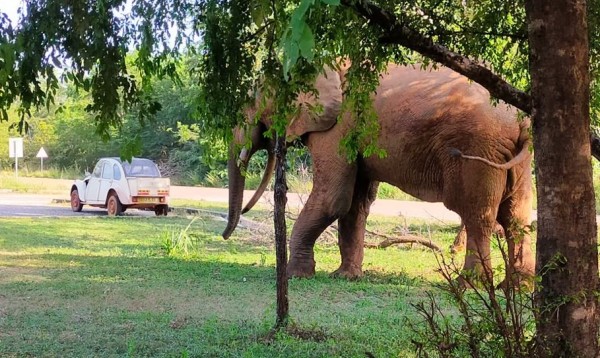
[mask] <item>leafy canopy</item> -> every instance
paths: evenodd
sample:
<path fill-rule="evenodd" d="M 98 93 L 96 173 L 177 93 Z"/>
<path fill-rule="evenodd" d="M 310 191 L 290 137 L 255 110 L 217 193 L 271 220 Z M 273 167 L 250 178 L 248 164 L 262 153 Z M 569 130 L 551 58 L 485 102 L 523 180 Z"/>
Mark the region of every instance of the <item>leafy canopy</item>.
<path fill-rule="evenodd" d="M 438 46 L 483 63 L 515 88 L 528 92 L 530 85 L 528 70 L 528 48 L 523 0 L 484 1 L 452 0 L 367 1 L 343 0 L 27 0 L 19 25 L 13 27 L 4 14 L 0 19 L 0 119 L 8 120 L 7 110 L 13 103 L 18 103 L 21 129 L 27 128 L 26 120 L 34 107 L 47 106 L 54 102 L 60 81 L 69 81 L 82 90 L 90 92 L 92 100 L 86 109 L 93 114 L 98 133 L 107 138 L 111 126 L 119 128 L 124 111 L 135 110 L 141 120 L 160 110 L 160 105 L 149 96 L 153 77 L 170 77 L 177 81 L 181 74 L 177 64 L 183 54 L 197 59 L 196 65 L 188 69 L 199 84 L 196 115 L 202 131 L 227 135 L 233 125 L 242 122 L 242 108 L 254 101 L 256 91 L 271 98 L 277 109 L 274 130 L 281 132 L 296 110 L 294 100 L 300 91 L 313 91 L 311 81 L 326 66 L 337 66 L 342 58 L 352 64 L 348 71 L 344 108 L 354 115 L 357 129 L 344 141 L 351 158 L 359 154 L 381 154 L 371 140 L 378 128 L 370 97 L 387 62 L 428 64 L 428 59 L 400 46 L 397 34 L 376 24 L 389 20 Z M 591 44 L 592 118 L 597 122 L 600 108 L 599 72 L 600 34 L 600 0 L 590 0 L 589 5 L 589 27 Z M 125 57 L 135 49 L 137 54 L 135 61 L 128 63 Z"/>

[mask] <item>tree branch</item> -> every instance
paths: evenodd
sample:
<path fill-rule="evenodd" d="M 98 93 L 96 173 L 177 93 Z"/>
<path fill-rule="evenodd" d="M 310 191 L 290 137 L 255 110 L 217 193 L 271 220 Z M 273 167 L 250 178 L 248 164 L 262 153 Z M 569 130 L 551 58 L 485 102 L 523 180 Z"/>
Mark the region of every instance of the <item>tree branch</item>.
<path fill-rule="evenodd" d="M 383 9 L 367 0 L 341 0 L 341 4 L 353 10 L 374 25 L 378 26 L 385 34 L 380 40 L 386 44 L 396 44 L 404 46 L 448 67 L 481 85 L 489 91 L 492 96 L 512 105 L 526 113 L 531 115 L 531 95 L 515 88 L 489 69 L 468 57 L 458 54 L 439 44 L 434 43 L 432 39 L 425 36 L 399 22 L 394 14 Z"/>
<path fill-rule="evenodd" d="M 370 22 L 370 24 L 379 27 L 385 34 L 380 40 L 386 44 L 396 44 L 406 47 L 463 75 L 487 89 L 493 97 L 500 99 L 530 115 L 532 110 L 532 100 L 529 94 L 515 88 L 489 69 L 475 61 L 452 51 L 446 47 L 436 43 L 431 39 L 410 28 L 399 22 L 394 14 L 381 8 L 367 0 L 341 0 L 342 5 L 351 9 Z M 600 161 L 600 138 L 591 132 L 590 139 L 592 155 Z"/>

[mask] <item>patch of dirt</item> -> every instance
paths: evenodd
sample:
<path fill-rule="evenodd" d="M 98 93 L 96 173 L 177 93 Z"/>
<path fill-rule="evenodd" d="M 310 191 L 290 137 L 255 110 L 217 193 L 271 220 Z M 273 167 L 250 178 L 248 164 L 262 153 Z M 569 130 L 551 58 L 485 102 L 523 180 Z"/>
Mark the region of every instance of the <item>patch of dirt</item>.
<path fill-rule="evenodd" d="M 188 322 L 189 317 L 178 317 L 171 321 L 169 325 L 172 329 L 180 329 L 186 326 Z"/>
<path fill-rule="evenodd" d="M 276 341 L 279 334 L 286 334 L 297 339 L 301 340 L 317 342 L 322 342 L 328 339 L 329 337 L 324 331 L 318 328 L 309 329 L 305 329 L 298 326 L 294 324 L 291 324 L 286 327 L 272 330 L 264 337 L 260 341 L 265 344 L 269 345 Z"/>
<path fill-rule="evenodd" d="M 33 282 L 37 283 L 46 281 L 48 279 L 42 275 L 43 270 L 38 269 L 40 268 L 32 267 L 13 266 L 11 267 L 4 267 L 0 272 L 0 283 L 27 282 Z"/>

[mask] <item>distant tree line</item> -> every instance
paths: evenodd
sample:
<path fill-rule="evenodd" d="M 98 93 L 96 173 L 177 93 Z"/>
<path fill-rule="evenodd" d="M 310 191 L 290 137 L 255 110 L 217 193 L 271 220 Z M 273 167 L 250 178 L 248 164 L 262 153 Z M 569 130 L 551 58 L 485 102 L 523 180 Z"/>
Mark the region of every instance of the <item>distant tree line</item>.
<path fill-rule="evenodd" d="M 18 115 L 14 109 L 8 115 L 15 120 L 0 123 L 0 165 L 5 171 L 13 167 L 15 161 L 9 158 L 8 138 L 22 136 L 24 140 L 24 157 L 20 162 L 20 167 L 32 171 L 39 170 L 40 162 L 36 155 L 42 146 L 49 156 L 44 162 L 45 168 L 82 173 L 91 170 L 99 157 L 110 156 L 119 156 L 124 152 L 130 152 L 134 155 L 149 158 L 158 163 L 164 175 L 171 176 L 176 184 L 222 186 L 226 181 L 227 146 L 224 140 L 203 135 L 201 114 L 198 108 L 198 95 L 201 90 L 196 78 L 182 77 L 179 84 L 170 79 L 154 79 L 151 84 L 151 97 L 162 106 L 158 112 L 142 123 L 133 111 L 122 113 L 122 126 L 110 129 L 110 138 L 104 141 L 98 133 L 93 115 L 85 109 L 92 102 L 89 93 L 76 89 L 71 83 L 60 88 L 55 106 L 39 109 L 28 119 L 29 129 L 27 133 L 19 134 L 16 128 L 10 128 L 11 124 L 16 122 Z M 248 170 L 250 187 L 263 171 L 264 160 L 256 160 Z M 180 66 L 193 66 L 188 60 Z"/>

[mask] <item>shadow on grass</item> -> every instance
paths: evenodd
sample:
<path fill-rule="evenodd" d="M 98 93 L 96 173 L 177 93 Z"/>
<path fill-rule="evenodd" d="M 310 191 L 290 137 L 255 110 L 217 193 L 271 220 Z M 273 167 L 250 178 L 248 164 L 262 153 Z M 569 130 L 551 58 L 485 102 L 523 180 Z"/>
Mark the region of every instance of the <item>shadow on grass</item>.
<path fill-rule="evenodd" d="M 363 356 L 367 349 L 377 356 L 397 356 L 407 344 L 407 338 L 398 339 L 396 328 L 409 311 L 406 299 L 414 297 L 414 286 L 425 284 L 422 279 L 403 272 L 387 271 L 389 267 L 366 271 L 363 278 L 353 281 L 330 277 L 328 272 L 318 270 L 315 279 L 295 279 L 290 281 L 291 316 L 298 319 L 298 331 L 284 334 L 266 346 L 260 339 L 273 327 L 275 312 L 275 269 L 272 258 L 272 248 L 250 245 L 247 239 L 222 240 L 217 234 L 223 224 L 193 225 L 193 233 L 197 240 L 196 252 L 189 255 L 166 256 L 159 233 L 170 227 L 183 228 L 191 222 L 188 218 L 141 219 L 79 219 L 40 219 L 2 220 L 0 261 L 4 269 L 0 276 L 0 329 L 11 334 L 5 348 L 0 347 L 0 353 L 15 352 L 15 356 L 37 355 L 70 356 L 127 355 L 130 351 L 141 356 L 180 356 L 184 349 L 191 356 L 213 357 L 262 356 L 274 357 L 307 356 Z M 330 262 L 340 260 L 339 253 L 330 247 L 319 253 Z M 9 317 L 2 321 L 2 308 Z"/>

